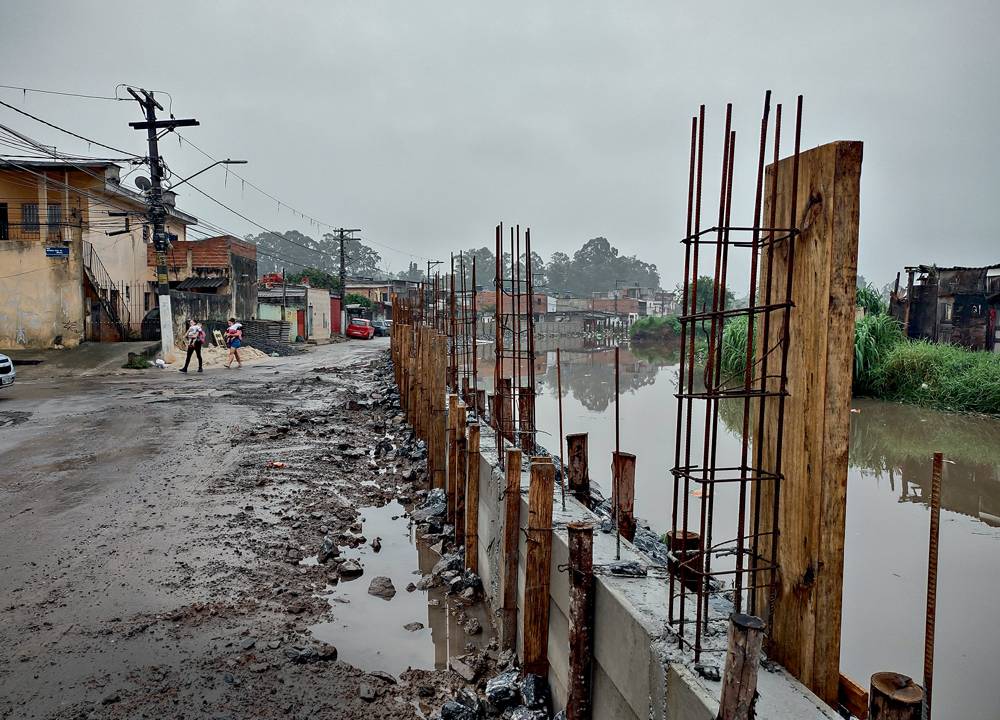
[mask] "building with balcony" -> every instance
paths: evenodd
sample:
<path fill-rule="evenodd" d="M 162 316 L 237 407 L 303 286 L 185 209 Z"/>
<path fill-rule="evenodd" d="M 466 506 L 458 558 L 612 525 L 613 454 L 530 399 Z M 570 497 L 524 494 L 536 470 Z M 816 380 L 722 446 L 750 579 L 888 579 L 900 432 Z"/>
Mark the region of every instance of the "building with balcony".
<path fill-rule="evenodd" d="M 139 333 L 144 306 L 155 300 L 148 276 L 146 247 L 151 243 L 151 231 L 145 221 L 146 202 L 144 196 L 121 185 L 121 166 L 113 162 L 21 161 L 0 161 L 0 348 L 74 346 L 85 340 L 120 340 Z M 180 240 L 185 240 L 187 227 L 197 222 L 195 218 L 171 207 L 166 231 Z"/>

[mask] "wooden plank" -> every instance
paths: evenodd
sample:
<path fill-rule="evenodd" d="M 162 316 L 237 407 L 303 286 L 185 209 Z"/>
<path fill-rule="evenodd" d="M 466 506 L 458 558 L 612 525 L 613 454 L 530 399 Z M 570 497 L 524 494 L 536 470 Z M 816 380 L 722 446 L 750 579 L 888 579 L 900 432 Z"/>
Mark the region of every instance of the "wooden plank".
<path fill-rule="evenodd" d="M 800 233 L 796 240 L 787 376 L 789 396 L 785 404 L 782 471 L 778 517 L 773 518 L 773 484 L 761 484 L 762 514 L 759 532 L 768 533 L 777 523 L 780 533 L 776 559 L 780 568 L 768 644 L 768 656 L 782 664 L 829 705 L 837 703 L 838 694 L 848 447 L 851 393 L 862 142 L 839 141 L 801 153 L 795 217 Z M 777 226 L 787 227 L 791 217 L 791 158 L 778 163 Z M 763 253 L 760 287 L 765 287 L 768 253 L 773 253 L 773 286 L 783 294 L 788 243 L 781 241 Z M 768 403 L 764 439 L 764 468 L 774 468 L 778 402 Z M 773 321 L 768 338 L 759 338 L 757 352 L 760 358 L 762 341 L 773 348 L 782 323 Z M 759 607 L 766 608 L 769 592 L 763 588 L 758 595 Z M 762 538 L 761 556 L 770 558 L 770 540 Z M 768 167 L 768 189 L 776 168 Z M 762 217 L 771 217 L 768 205 Z M 779 390 L 776 380 L 768 388 Z"/>
<path fill-rule="evenodd" d="M 455 432 L 456 448 L 455 452 L 457 461 L 456 480 L 454 487 L 454 534 L 456 545 L 464 545 L 465 537 L 466 487 L 468 472 L 468 445 L 466 417 L 467 413 L 466 405 L 460 401 L 457 406 L 457 412 Z"/>
<path fill-rule="evenodd" d="M 635 537 L 636 523 L 634 513 L 634 503 L 635 493 L 634 489 L 635 479 L 636 456 L 629 453 L 613 452 L 612 475 L 613 479 L 612 498 L 612 507 L 616 513 L 618 526 L 621 536 L 631 542 Z"/>
<path fill-rule="evenodd" d="M 755 705 L 757 697 L 757 679 L 762 647 L 765 624 L 761 618 L 755 616 L 742 614 L 733 614 L 730 618 L 728 634 L 728 645 L 722 682 L 718 720 L 753 720 L 755 716 Z"/>
<path fill-rule="evenodd" d="M 502 616 L 501 639 L 504 648 L 511 649 L 515 647 L 517 620 L 517 591 L 520 514 L 521 451 L 514 449 L 509 449 L 506 454 L 506 478 L 504 498 L 503 538 L 502 551 Z"/>
<path fill-rule="evenodd" d="M 869 709 L 869 696 L 867 691 L 847 676 L 840 674 L 839 679 L 839 688 L 838 692 L 839 700 L 839 704 L 859 720 L 867 720 Z"/>
<path fill-rule="evenodd" d="M 453 523 L 455 515 L 455 488 L 458 477 L 458 452 L 457 431 L 458 399 L 456 394 L 448 394 L 447 398 L 448 402 L 447 429 L 446 433 L 448 450 L 446 495 L 447 507 L 446 518 L 448 523 Z"/>
<path fill-rule="evenodd" d="M 523 667 L 526 672 L 548 677 L 548 630 L 550 603 L 551 552 L 555 467 L 550 456 L 536 456 L 531 458 L 530 472 L 528 529 L 526 546 L 527 550 L 523 618 Z"/>
<path fill-rule="evenodd" d="M 567 478 L 569 491 L 582 503 L 589 507 L 590 503 L 590 480 L 588 462 L 588 434 L 584 433 L 566 434 L 567 452 Z"/>
<path fill-rule="evenodd" d="M 566 720 L 590 720 L 592 716 L 592 680 L 594 613 L 593 538 L 593 524 L 585 522 L 571 522 L 567 524 L 570 566 L 569 653 L 569 683 L 566 711 Z"/>
<path fill-rule="evenodd" d="M 465 564 L 467 568 L 478 574 L 478 530 L 480 487 L 479 479 L 480 467 L 480 425 L 477 423 L 470 426 L 468 432 L 468 468 L 466 490 L 465 551 Z"/>

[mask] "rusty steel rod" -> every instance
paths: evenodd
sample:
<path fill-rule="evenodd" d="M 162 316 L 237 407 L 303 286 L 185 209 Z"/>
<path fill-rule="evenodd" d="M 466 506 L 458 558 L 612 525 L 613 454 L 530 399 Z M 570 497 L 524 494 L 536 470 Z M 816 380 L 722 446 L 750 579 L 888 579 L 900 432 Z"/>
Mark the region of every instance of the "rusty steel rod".
<path fill-rule="evenodd" d="M 931 720 L 933 676 L 934 642 L 935 638 L 937 582 L 941 497 L 941 488 L 943 457 L 942 453 L 936 451 L 933 456 L 930 508 L 930 520 L 928 554 L 927 591 L 925 623 L 925 632 L 923 678 L 924 684 L 925 720 Z"/>
<path fill-rule="evenodd" d="M 565 443 L 565 438 L 563 426 L 563 403 L 561 386 L 561 349 L 557 346 L 556 352 L 557 388 L 558 407 L 559 437 L 560 477 L 561 502 L 562 510 L 566 511 L 566 484 L 567 476 L 563 451 Z"/>
<path fill-rule="evenodd" d="M 620 515 L 620 498 L 617 490 L 620 480 L 621 465 L 618 461 L 620 454 L 620 383 L 619 379 L 620 369 L 619 352 L 620 348 L 616 345 L 614 349 L 615 404 L 615 455 L 613 461 L 613 476 L 612 480 L 614 492 L 614 518 L 616 530 L 616 560 L 620 560 L 621 542 Z"/>

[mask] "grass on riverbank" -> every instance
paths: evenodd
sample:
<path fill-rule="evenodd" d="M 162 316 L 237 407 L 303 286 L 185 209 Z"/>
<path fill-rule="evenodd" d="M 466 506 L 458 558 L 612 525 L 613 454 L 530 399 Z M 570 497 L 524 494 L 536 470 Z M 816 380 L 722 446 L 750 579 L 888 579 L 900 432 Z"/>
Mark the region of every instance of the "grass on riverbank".
<path fill-rule="evenodd" d="M 629 329 L 630 337 L 634 342 L 666 342 L 679 338 L 681 330 L 680 322 L 676 316 L 646 316 L 635 321 Z"/>
<path fill-rule="evenodd" d="M 855 324 L 854 361 L 854 394 L 913 404 L 948 411 L 977 413 L 1000 416 L 1000 354 L 970 351 L 959 347 L 905 339 L 898 322 L 883 312 L 866 315 Z M 728 321 L 723 332 L 722 370 L 728 377 L 743 377 L 746 359 L 747 318 L 739 317 Z"/>

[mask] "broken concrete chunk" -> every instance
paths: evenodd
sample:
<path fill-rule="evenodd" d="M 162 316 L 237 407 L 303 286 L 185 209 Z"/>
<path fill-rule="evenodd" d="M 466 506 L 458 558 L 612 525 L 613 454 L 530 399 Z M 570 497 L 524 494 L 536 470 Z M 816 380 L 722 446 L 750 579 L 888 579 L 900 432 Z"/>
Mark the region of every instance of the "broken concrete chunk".
<path fill-rule="evenodd" d="M 324 537 L 321 547 L 317 555 L 317 559 L 320 564 L 324 564 L 329 560 L 340 555 L 340 551 L 334 539 L 328 535 Z"/>
<path fill-rule="evenodd" d="M 440 710 L 440 714 L 441 720 L 478 720 L 478 714 L 470 708 L 456 701 L 452 700 L 445 703 Z"/>
<path fill-rule="evenodd" d="M 396 594 L 396 590 L 390 578 L 383 576 L 377 576 L 371 582 L 368 591 L 369 594 L 383 599 L 388 601 Z"/>
<path fill-rule="evenodd" d="M 366 683 L 362 683 L 359 688 L 359 697 L 366 702 L 373 702 L 376 698 L 376 692 L 373 686 Z"/>
<path fill-rule="evenodd" d="M 411 622 L 403 626 L 406 631 L 413 632 L 426 628 L 424 624 L 420 622 Z"/>
<path fill-rule="evenodd" d="M 342 579 L 351 579 L 356 578 L 363 574 L 363 569 L 359 563 L 355 560 L 347 560 L 339 566 L 339 573 Z"/>
<path fill-rule="evenodd" d="M 464 626 L 465 634 L 472 635 L 476 635 L 482 632 L 482 628 L 481 624 L 477 618 L 473 617 L 472 616 Z"/>
<path fill-rule="evenodd" d="M 489 680 L 486 685 L 486 698 L 492 713 L 498 714 L 508 707 L 517 704 L 519 696 L 518 680 L 520 673 L 516 670 L 512 670 L 503 673 Z"/>
<path fill-rule="evenodd" d="M 545 710 L 548 718 L 548 712 L 551 702 L 551 696 L 549 687 L 546 679 L 536 674 L 526 673 L 520 683 L 520 692 L 523 704 L 528 708 Z"/>
<path fill-rule="evenodd" d="M 451 669 L 462 678 L 468 682 L 473 682 L 476 678 L 478 673 L 474 665 L 460 658 L 453 658 L 451 661 Z"/>

